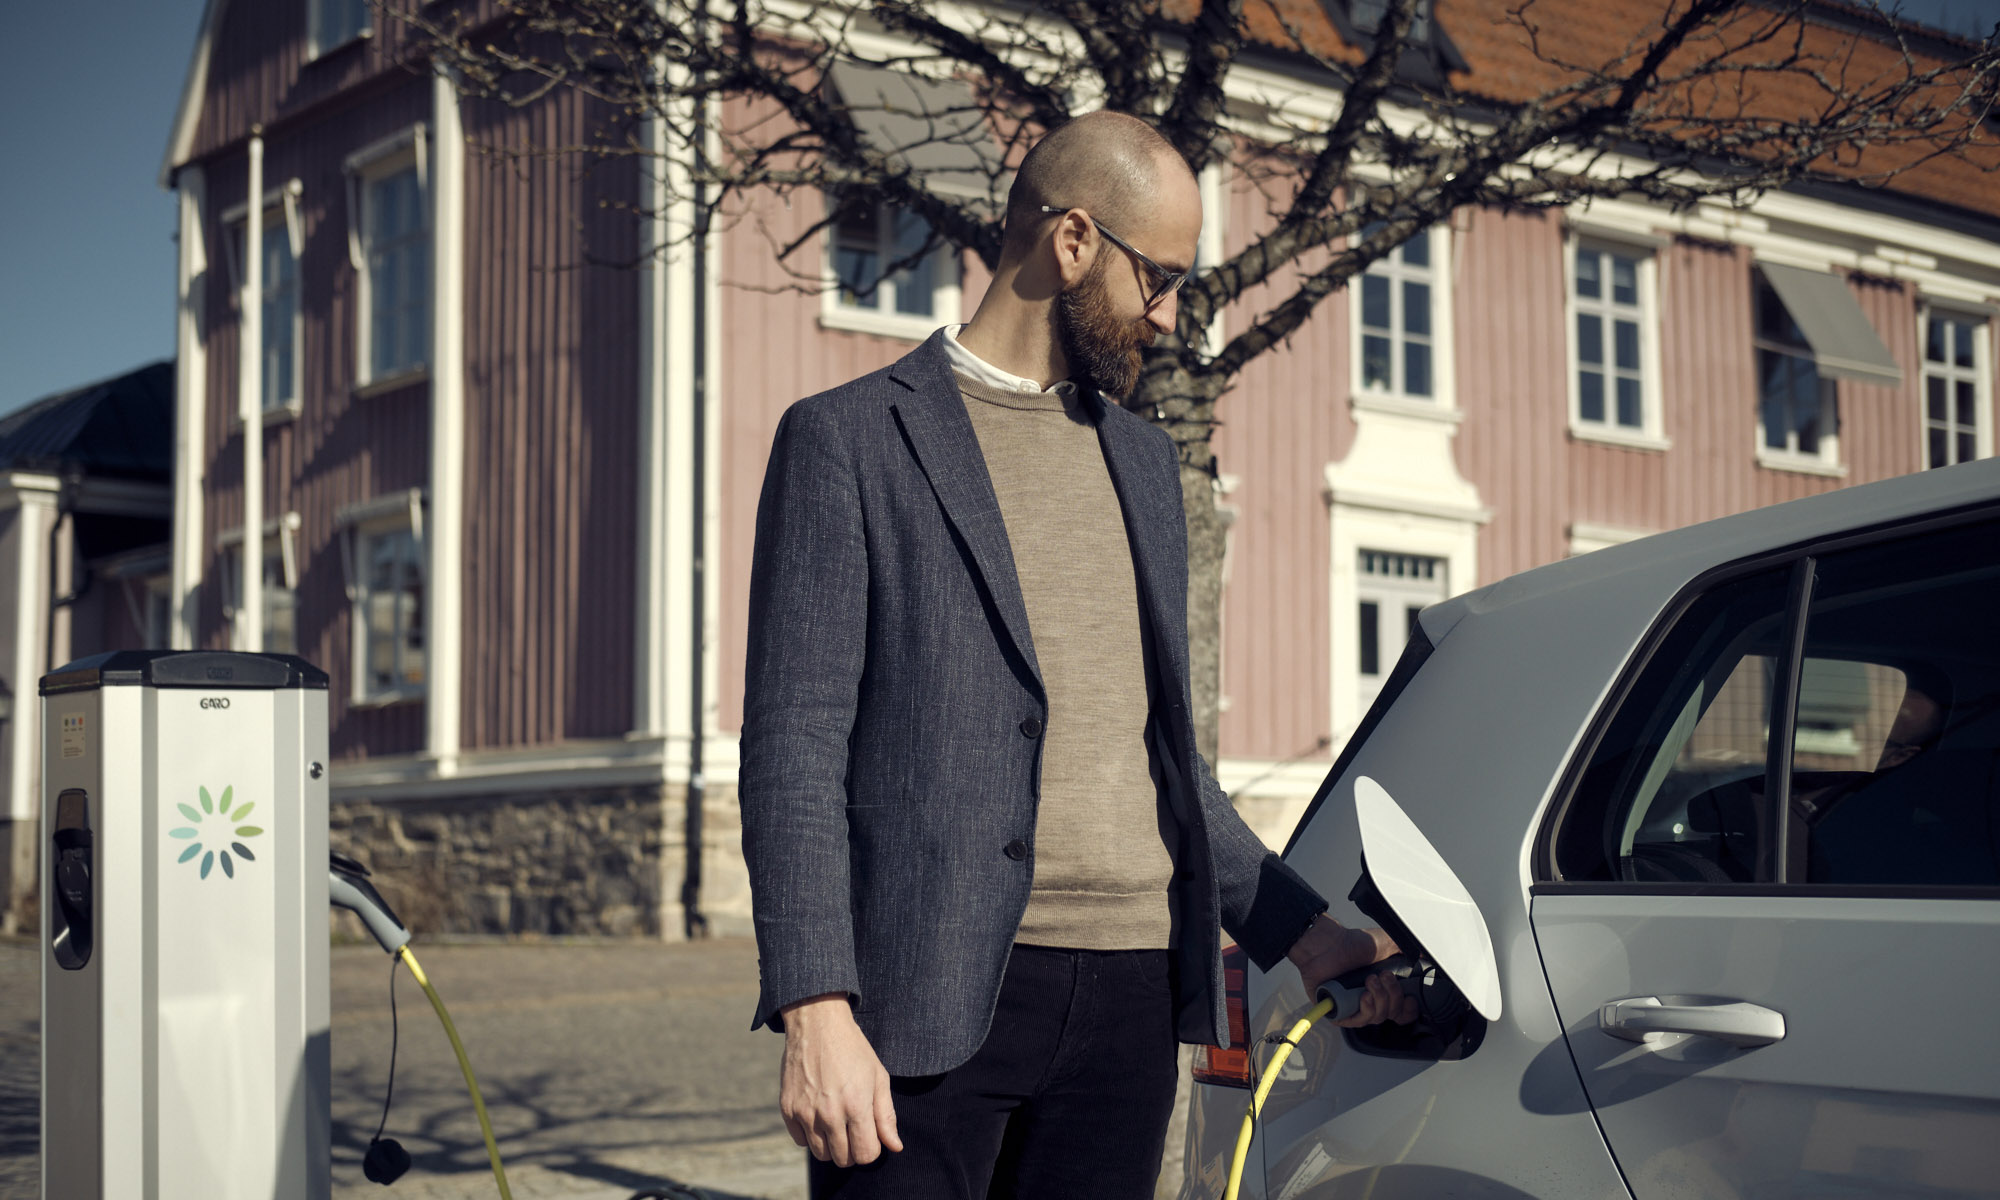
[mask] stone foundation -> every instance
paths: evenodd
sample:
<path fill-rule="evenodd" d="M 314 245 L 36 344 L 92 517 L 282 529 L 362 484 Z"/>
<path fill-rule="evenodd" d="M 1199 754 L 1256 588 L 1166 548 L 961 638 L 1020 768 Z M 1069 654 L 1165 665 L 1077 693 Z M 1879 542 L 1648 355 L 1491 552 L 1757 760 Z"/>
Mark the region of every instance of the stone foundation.
<path fill-rule="evenodd" d="M 535 937 L 646 937 L 680 941 L 686 934 L 680 893 L 684 879 L 685 789 L 678 785 L 408 800 L 334 799 L 330 811 L 330 848 L 364 863 L 379 891 L 413 933 Z M 743 866 L 734 789 L 710 788 L 704 806 L 702 910 L 710 937 L 750 933 L 747 874 Z M 335 930 L 358 941 L 367 937 L 356 918 L 338 911 Z"/>

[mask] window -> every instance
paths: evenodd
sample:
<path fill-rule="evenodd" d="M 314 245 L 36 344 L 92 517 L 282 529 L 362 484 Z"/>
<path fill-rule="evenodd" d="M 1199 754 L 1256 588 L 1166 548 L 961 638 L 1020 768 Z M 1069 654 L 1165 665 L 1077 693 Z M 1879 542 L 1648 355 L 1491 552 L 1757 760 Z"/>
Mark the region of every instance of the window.
<path fill-rule="evenodd" d="M 1424 231 L 1369 266 L 1361 279 L 1359 334 L 1359 391 L 1433 402 L 1438 396 L 1437 364 L 1440 339 L 1438 335 L 1434 231 Z M 1376 227 L 1370 227 L 1363 234 L 1371 236 Z"/>
<path fill-rule="evenodd" d="M 1572 424 L 1575 431 L 1586 436 L 1607 434 L 1628 437 L 1657 434 L 1659 426 L 1653 343 L 1653 255 L 1643 250 L 1595 241 L 1579 241 L 1573 244 L 1570 297 L 1574 314 L 1573 329 Z"/>
<path fill-rule="evenodd" d="M 371 32 L 372 16 L 369 0 L 310 0 L 312 38 L 311 56 L 317 57 Z"/>
<path fill-rule="evenodd" d="M 261 235 L 260 391 L 262 408 L 267 413 L 299 410 L 301 390 L 300 349 L 302 327 L 297 259 L 302 233 L 297 201 L 301 188 L 296 179 L 266 196 Z M 241 205 L 223 214 L 230 233 L 225 242 L 233 287 L 240 302 L 248 261 L 244 242 L 248 231 L 247 205 Z"/>
<path fill-rule="evenodd" d="M 1349 9 L 1352 21 L 1359 31 L 1372 35 L 1378 31 L 1388 9 L 1388 0 L 1349 0 Z M 1408 41 L 1413 44 L 1422 44 L 1429 41 L 1432 0 L 1418 0 L 1409 28 Z"/>
<path fill-rule="evenodd" d="M 172 592 L 169 574 L 155 574 L 144 579 L 141 603 L 141 613 L 138 623 L 142 633 L 145 648 L 152 649 L 172 648 Z"/>
<path fill-rule="evenodd" d="M 1829 464 L 1838 462 L 1837 402 L 1833 380 L 1821 375 L 1812 346 L 1775 289 L 1760 275 L 1755 289 L 1755 344 L 1760 418 L 1760 458 L 1807 460 Z"/>
<path fill-rule="evenodd" d="M 353 704 L 384 704 L 422 697 L 427 676 L 425 660 L 425 554 L 421 528 L 421 494 L 413 491 L 350 506 L 339 514 L 351 617 Z"/>
<path fill-rule="evenodd" d="M 957 320 L 957 270 L 947 247 L 935 247 L 927 253 L 921 252 L 932 231 L 921 219 L 897 209 L 862 199 L 845 201 L 828 196 L 836 211 L 829 235 L 829 266 L 834 285 L 822 318 L 831 326 L 919 338 L 926 337 L 939 325 Z"/>
<path fill-rule="evenodd" d="M 427 200 L 417 165 L 422 145 L 405 142 L 405 149 L 373 161 L 359 170 L 360 228 L 360 380 L 365 384 L 398 377 L 423 369 L 428 353 L 430 305 L 430 233 L 427 221 Z"/>
<path fill-rule="evenodd" d="M 1558 879 L 1646 884 L 1795 884 L 1832 886 L 2000 888 L 2000 630 L 1990 618 L 1992 593 L 2000 580 L 2000 522 L 1988 521 L 1908 535 L 1767 570 L 1716 587 L 1690 604 L 1654 651 L 1595 748 L 1554 833 L 1553 860 Z M 1791 644 L 1803 621 L 1796 685 L 1788 681 Z M 1772 754 L 1772 732 L 1790 722 L 1793 735 L 1781 753 Z M 1803 615 L 1793 611 L 1793 596 L 1811 596 Z"/>
<path fill-rule="evenodd" d="M 1440 558 L 1364 549 L 1359 552 L 1357 586 L 1359 643 L 1357 651 L 1361 711 L 1365 711 L 1380 690 L 1397 653 L 1415 632 L 1422 609 L 1447 597 L 1446 563 Z"/>
<path fill-rule="evenodd" d="M 1989 373 L 1983 364 L 1987 330 L 1984 321 L 1927 308 L 1924 317 L 1924 467 L 1933 468 L 1969 461 L 1981 455 L 1990 408 Z"/>
<path fill-rule="evenodd" d="M 292 654 L 298 653 L 295 622 L 297 575 L 296 532 L 301 522 L 297 513 L 290 513 L 266 523 L 263 541 L 262 604 L 262 652 Z M 224 618 L 230 627 L 230 647 L 239 650 L 246 649 L 242 626 L 242 539 L 241 530 L 230 530 L 218 539 L 222 558 L 221 581 Z"/>

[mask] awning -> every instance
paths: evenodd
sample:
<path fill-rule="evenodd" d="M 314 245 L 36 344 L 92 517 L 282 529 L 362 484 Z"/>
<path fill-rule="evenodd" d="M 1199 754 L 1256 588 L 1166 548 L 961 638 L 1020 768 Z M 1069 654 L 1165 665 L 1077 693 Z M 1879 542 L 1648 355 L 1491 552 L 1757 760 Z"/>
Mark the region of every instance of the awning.
<path fill-rule="evenodd" d="M 1842 278 L 1829 273 L 1760 262 L 1759 267 L 1811 346 L 1820 374 L 1876 385 L 1899 385 L 1902 380 L 1902 372 Z"/>
<path fill-rule="evenodd" d="M 830 69 L 831 83 L 863 139 L 897 165 L 903 165 L 934 193 L 976 200 L 1004 200 L 1012 175 L 1000 169 L 999 148 L 970 86 L 960 81 L 928 79 L 905 71 L 838 61 Z"/>

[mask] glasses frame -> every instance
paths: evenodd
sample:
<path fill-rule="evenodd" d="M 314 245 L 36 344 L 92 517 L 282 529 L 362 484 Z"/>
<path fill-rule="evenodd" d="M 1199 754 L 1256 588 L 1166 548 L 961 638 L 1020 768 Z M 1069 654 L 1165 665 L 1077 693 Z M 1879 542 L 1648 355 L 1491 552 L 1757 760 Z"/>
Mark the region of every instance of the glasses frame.
<path fill-rule="evenodd" d="M 1192 271 L 1174 271 L 1155 261 L 1108 228 L 1085 210 L 1081 210 L 1099 233 L 1131 256 L 1159 280 L 1145 302 L 1146 309 L 1150 310 L 1167 297 L 1181 290 L 1191 277 Z M 1072 209 L 1043 204 L 1040 208 L 1042 214 L 1065 214 Z"/>

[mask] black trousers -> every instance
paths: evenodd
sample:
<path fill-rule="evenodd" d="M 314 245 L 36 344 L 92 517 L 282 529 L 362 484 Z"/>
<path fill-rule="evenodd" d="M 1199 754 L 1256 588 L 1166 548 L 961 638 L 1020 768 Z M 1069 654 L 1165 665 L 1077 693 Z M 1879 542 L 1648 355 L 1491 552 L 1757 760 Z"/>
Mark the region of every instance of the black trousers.
<path fill-rule="evenodd" d="M 1168 950 L 1096 951 L 1016 946 L 1009 961 L 991 1028 L 980 1050 L 966 1063 L 941 1075 L 891 1079 L 899 1133 L 906 1149 L 851 1169 L 809 1160 L 810 1191 L 815 1200 L 979 1200 L 986 1198 L 1151 1200 L 1175 1092 L 1177 1065 Z"/>

